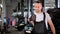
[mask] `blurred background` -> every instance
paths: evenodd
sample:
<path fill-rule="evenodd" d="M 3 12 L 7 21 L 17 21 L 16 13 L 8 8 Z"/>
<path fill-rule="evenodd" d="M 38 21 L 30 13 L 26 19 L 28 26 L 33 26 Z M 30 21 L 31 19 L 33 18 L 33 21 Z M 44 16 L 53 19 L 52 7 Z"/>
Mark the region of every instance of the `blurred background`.
<path fill-rule="evenodd" d="M 33 27 L 32 25 L 27 22 L 27 18 L 28 18 L 30 11 L 32 14 L 34 10 L 33 5 L 34 7 L 34 2 L 37 1 L 42 1 L 44 8 L 43 7 L 44 12 L 48 12 L 50 15 L 52 19 L 54 25 L 56 29 L 56 34 L 60 34 L 60 0 L 0 0 L 0 34 L 31 34 Z M 49 34 L 51 34 L 51 31 L 49 27 L 48 32 L 49 30 Z M 28 31 L 29 31 L 29 33 L 25 32 Z"/>

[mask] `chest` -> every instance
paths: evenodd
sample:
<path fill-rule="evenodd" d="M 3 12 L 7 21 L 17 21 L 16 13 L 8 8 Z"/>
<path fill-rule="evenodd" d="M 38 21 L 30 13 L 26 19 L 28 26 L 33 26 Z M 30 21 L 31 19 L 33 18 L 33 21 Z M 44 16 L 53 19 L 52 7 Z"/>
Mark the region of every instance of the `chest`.
<path fill-rule="evenodd" d="M 44 15 L 42 14 L 35 14 L 36 16 L 36 21 L 42 21 L 44 17 Z"/>

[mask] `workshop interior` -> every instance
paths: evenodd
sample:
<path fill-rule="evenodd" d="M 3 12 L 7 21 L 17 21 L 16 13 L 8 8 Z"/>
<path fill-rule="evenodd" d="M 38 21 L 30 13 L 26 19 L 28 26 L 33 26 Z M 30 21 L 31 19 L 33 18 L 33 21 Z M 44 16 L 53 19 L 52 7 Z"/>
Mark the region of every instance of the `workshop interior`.
<path fill-rule="evenodd" d="M 48 13 L 49 14 L 51 18 L 53 23 L 56 30 L 56 34 L 60 34 L 60 0 L 0 0 L 0 34 L 31 34 L 33 29 L 33 26 L 30 22 L 29 24 L 27 20 L 28 20 L 29 13 L 33 13 L 34 9 L 34 5 L 35 1 L 41 1 L 43 5 L 43 11 Z M 48 23 L 48 34 L 52 34 L 51 28 L 50 27 Z"/>

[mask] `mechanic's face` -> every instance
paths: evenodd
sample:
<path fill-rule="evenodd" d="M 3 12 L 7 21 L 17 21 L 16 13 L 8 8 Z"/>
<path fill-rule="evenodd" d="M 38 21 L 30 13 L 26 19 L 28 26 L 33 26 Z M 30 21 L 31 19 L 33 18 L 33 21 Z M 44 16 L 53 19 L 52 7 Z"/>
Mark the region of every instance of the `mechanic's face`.
<path fill-rule="evenodd" d="M 35 11 L 41 11 L 42 9 L 42 3 L 35 3 L 34 6 Z"/>

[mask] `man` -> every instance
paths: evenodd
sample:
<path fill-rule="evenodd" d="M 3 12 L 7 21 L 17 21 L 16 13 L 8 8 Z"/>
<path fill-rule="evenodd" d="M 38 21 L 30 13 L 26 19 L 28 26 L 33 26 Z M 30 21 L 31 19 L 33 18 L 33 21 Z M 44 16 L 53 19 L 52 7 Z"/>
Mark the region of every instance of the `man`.
<path fill-rule="evenodd" d="M 48 34 L 46 33 L 47 31 L 46 32 L 47 26 L 46 24 L 48 23 L 51 29 L 52 33 L 53 34 L 57 34 L 55 32 L 55 28 L 52 22 L 51 18 L 48 13 L 43 12 L 42 10 L 43 6 L 42 7 L 42 2 L 36 1 L 38 2 L 34 3 L 34 7 L 35 11 L 34 10 L 35 20 L 34 17 L 32 18 L 31 16 L 34 16 L 30 14 L 28 20 L 28 22 L 32 23 L 34 27 L 33 31 L 34 29 L 34 34 Z M 34 20 L 33 21 L 33 19 L 34 19 Z M 45 27 L 46 25 L 46 28 Z"/>

